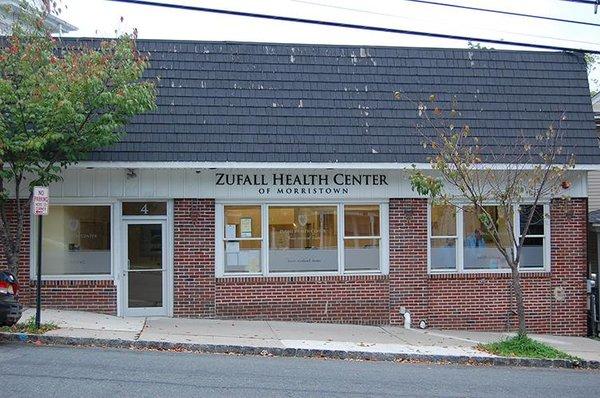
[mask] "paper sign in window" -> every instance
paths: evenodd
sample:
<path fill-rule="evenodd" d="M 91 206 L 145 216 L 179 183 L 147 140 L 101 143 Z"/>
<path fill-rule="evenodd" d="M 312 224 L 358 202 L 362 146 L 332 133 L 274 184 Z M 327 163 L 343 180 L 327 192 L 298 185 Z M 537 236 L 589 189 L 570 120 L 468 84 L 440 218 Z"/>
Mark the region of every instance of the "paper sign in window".
<path fill-rule="evenodd" d="M 234 224 L 228 224 L 226 227 L 226 238 L 231 239 L 236 238 L 236 225 Z"/>
<path fill-rule="evenodd" d="M 252 237 L 252 219 L 250 218 L 241 218 L 240 221 L 240 236 L 243 238 L 247 238 Z"/>

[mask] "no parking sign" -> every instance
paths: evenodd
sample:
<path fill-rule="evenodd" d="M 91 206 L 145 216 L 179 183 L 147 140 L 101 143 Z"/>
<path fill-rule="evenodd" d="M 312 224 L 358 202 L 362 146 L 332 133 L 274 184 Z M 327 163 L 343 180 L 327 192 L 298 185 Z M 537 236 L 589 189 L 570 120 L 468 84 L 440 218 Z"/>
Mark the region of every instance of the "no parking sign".
<path fill-rule="evenodd" d="M 33 207 L 34 215 L 41 216 L 48 215 L 49 203 L 49 187 L 36 186 L 33 190 Z"/>

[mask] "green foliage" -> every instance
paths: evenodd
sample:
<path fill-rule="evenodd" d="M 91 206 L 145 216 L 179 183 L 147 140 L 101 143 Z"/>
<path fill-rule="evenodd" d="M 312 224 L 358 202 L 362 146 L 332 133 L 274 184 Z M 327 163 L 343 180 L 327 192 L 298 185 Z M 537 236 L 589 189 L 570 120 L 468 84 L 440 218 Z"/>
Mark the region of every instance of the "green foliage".
<path fill-rule="evenodd" d="M 526 336 L 517 335 L 517 336 L 497 342 L 478 345 L 477 348 L 484 351 L 495 355 L 504 356 L 529 358 L 579 360 L 579 359 L 555 348 Z"/>
<path fill-rule="evenodd" d="M 443 186 L 441 179 L 434 177 L 430 175 L 426 175 L 422 172 L 415 169 L 417 168 L 413 165 L 413 171 L 409 177 L 412 189 L 421 195 L 436 198 L 440 196 L 442 192 Z"/>
<path fill-rule="evenodd" d="M 597 55 L 587 53 L 583 55 L 585 60 L 588 74 L 590 77 L 590 84 L 593 84 L 597 86 L 599 84 L 598 79 L 592 79 L 591 77 L 591 73 L 596 70 L 600 57 Z M 591 95 L 593 96 L 597 94 L 599 92 L 596 90 L 591 90 Z"/>
<path fill-rule="evenodd" d="M 19 197 L 21 188 L 27 183 L 30 201 L 33 186 L 49 184 L 60 179 L 60 171 L 69 165 L 84 159 L 89 152 L 116 142 L 122 137 L 122 128 L 132 116 L 153 109 L 155 105 L 156 91 L 153 82 L 142 80 L 142 75 L 148 64 L 147 58 L 136 50 L 135 36 L 126 35 L 114 40 L 76 45 L 64 43 L 50 35 L 43 22 L 48 14 L 29 8 L 27 13 L 22 13 L 12 27 L 12 35 L 3 41 L 0 50 L 0 160 L 0 238 L 4 248 L 9 268 L 15 274 L 22 232 L 22 213 L 28 206 L 17 207 L 17 222 L 9 220 L 6 215 L 5 203 L 11 191 Z"/>
<path fill-rule="evenodd" d="M 49 331 L 54 330 L 59 328 L 56 324 L 52 323 L 40 323 L 40 327 L 36 329 L 35 321 L 35 317 L 33 316 L 28 319 L 26 323 L 19 323 L 9 327 L 9 326 L 0 327 L 0 332 L 15 333 L 22 333 L 39 334 L 43 334 Z"/>
<path fill-rule="evenodd" d="M 482 50 L 495 49 L 492 47 L 483 46 L 481 43 L 477 42 L 468 41 L 467 43 L 467 47 L 470 49 Z"/>
<path fill-rule="evenodd" d="M 130 117 L 153 108 L 155 103 L 155 91 L 152 83 L 140 80 L 148 62 L 136 51 L 134 37 L 124 36 L 117 40 L 105 41 L 96 48 L 84 45 L 77 48 L 68 48 L 45 32 L 41 18 L 32 30 L 18 23 L 13 28 L 13 33 L 0 55 L 0 156 L 11 168 L 3 170 L 2 176 L 5 181 L 16 178 L 23 173 L 32 174 L 31 185 L 46 185 L 58 179 L 61 168 L 80 160 L 91 150 L 115 143 L 122 136 L 118 131 Z"/>

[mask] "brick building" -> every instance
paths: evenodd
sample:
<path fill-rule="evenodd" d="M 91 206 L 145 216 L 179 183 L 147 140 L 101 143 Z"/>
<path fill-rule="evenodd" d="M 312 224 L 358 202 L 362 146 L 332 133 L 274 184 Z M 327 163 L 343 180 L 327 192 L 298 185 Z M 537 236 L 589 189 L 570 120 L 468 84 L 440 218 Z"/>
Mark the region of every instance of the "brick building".
<path fill-rule="evenodd" d="M 514 326 L 516 317 L 509 272 L 485 235 L 473 238 L 482 225 L 468 209 L 456 211 L 433 205 L 410 189 L 409 167 L 428 168 L 427 152 L 415 127 L 419 120 L 414 104 L 393 98 L 397 90 L 421 101 L 435 94 L 443 106 L 459 103 L 458 123 L 468 123 L 487 145 L 513 146 L 516 132 L 533 137 L 546 129 L 564 110 L 567 150 L 577 155 L 577 168 L 571 173 L 570 204 L 564 207 L 560 198 L 550 198 L 540 205 L 522 265 L 529 328 L 538 332 L 583 335 L 586 331 L 587 174 L 600 160 L 583 58 L 570 53 L 510 51 L 155 41 L 139 41 L 139 47 L 150 54 L 148 77 L 160 76 L 157 111 L 133 118 L 121 143 L 94 153 L 89 159 L 63 172 L 64 180 L 51 186 L 51 213 L 45 218 L 42 232 L 43 306 L 128 315 L 267 319 L 374 324 L 403 323 L 403 312 L 410 312 L 415 326 L 422 320 L 432 327 L 503 331 Z M 33 266 L 38 225 L 33 218 L 27 220 L 29 248 L 20 261 L 25 303 L 32 304 L 35 287 Z"/>

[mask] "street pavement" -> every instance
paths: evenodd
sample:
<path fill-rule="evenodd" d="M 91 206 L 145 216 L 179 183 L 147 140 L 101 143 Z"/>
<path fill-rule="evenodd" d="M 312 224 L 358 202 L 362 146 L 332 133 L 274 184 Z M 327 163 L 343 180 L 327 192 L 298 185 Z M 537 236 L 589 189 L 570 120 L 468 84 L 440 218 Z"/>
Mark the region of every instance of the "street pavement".
<path fill-rule="evenodd" d="M 0 396 L 15 397 L 196 397 L 208 396 L 245 397 L 352 397 L 356 396 L 387 397 L 585 397 L 597 395 L 600 384 L 600 372 L 576 370 L 413 364 L 385 362 L 352 361 L 182 353 L 91 348 L 34 346 L 19 344 L 0 344 Z"/>

